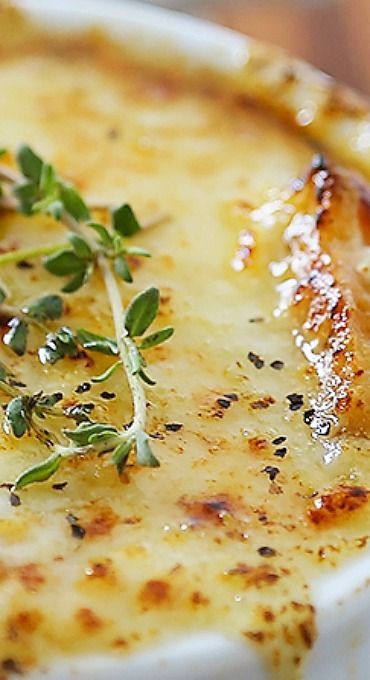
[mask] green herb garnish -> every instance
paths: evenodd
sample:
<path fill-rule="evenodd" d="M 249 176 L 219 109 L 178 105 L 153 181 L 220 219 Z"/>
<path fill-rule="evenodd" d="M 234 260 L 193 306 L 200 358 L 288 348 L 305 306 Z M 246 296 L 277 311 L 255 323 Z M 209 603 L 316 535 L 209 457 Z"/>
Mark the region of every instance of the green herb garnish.
<path fill-rule="evenodd" d="M 103 373 L 97 376 L 93 376 L 90 380 L 94 383 L 100 383 L 104 382 L 110 378 L 122 364 L 121 360 L 118 360 L 113 364 L 106 369 Z"/>
<path fill-rule="evenodd" d="M 118 349 L 117 342 L 113 339 L 96 334 L 91 332 L 84 329 L 79 329 L 77 332 L 77 337 L 79 341 L 84 348 L 88 350 L 95 351 L 105 354 L 110 355 L 118 355 Z"/>
<path fill-rule="evenodd" d="M 39 359 L 42 364 L 54 364 L 58 361 L 66 357 L 77 357 L 79 352 L 75 334 L 73 332 L 69 327 L 64 326 L 54 332 L 49 333 L 46 337 L 45 344 L 39 348 L 38 353 Z"/>
<path fill-rule="evenodd" d="M 63 302 L 59 295 L 49 294 L 16 310 L 9 322 L 9 329 L 4 338 L 5 344 L 20 356 L 26 351 L 29 326 L 33 324 L 46 331 L 44 344 L 38 347 L 38 357 L 42 364 L 52 364 L 67 357 L 77 357 L 82 350 L 101 353 L 117 358 L 101 375 L 92 378 L 92 382 L 99 383 L 109 379 L 119 368 L 123 369 L 132 398 L 133 412 L 130 424 L 120 430 L 111 424 L 92 421 L 90 416 L 95 404 L 77 404 L 65 409 L 56 406 L 55 396 L 41 393 L 30 395 L 13 387 L 7 370 L 0 371 L 0 388 L 12 397 L 5 410 L 4 431 L 18 438 L 32 432 L 53 451 L 46 459 L 23 472 L 14 483 L 14 489 L 20 489 L 32 483 L 46 481 L 57 471 L 64 459 L 91 450 L 101 454 L 111 453 L 110 461 L 121 473 L 132 451 L 136 449 L 136 460 L 139 465 L 157 467 L 159 463 L 152 451 L 146 430 L 146 399 L 143 384 L 155 384 L 144 370 L 146 366 L 143 352 L 169 339 L 174 331 L 170 326 L 143 336 L 157 317 L 159 309 L 159 290 L 151 287 L 137 294 L 125 310 L 122 304 L 119 281 L 131 283 L 133 279 L 128 257 L 133 256 L 150 257 L 150 253 L 142 247 L 127 244 L 127 240 L 141 231 L 141 226 L 131 207 L 126 203 L 110 211 L 110 225 L 94 221 L 90 211 L 76 188 L 62 180 L 52 166 L 46 163 L 28 146 L 22 146 L 17 155 L 19 174 L 5 167 L 0 169 L 1 200 L 6 200 L 5 205 L 28 215 L 42 213 L 50 216 L 64 224 L 67 230 L 66 243 L 17 251 L 0 256 L 0 265 L 45 255 L 43 262 L 45 269 L 54 276 L 66 279 L 62 290 L 69 295 L 85 285 L 98 269 L 104 282 L 113 319 L 115 338 L 99 335 L 86 329 L 73 330 L 67 326 L 51 329 L 44 325 L 63 317 Z M 72 418 L 78 427 L 61 429 L 57 440 L 39 424 L 49 416 Z M 6 193 L 3 187 L 10 187 L 11 193 Z M 67 445 L 63 445 L 61 436 L 67 440 Z M 4 296 L 0 303 L 0 309 L 4 304 Z"/>
<path fill-rule="evenodd" d="M 59 319 L 63 313 L 63 299 L 58 295 L 46 295 L 34 301 L 22 308 L 23 312 L 31 317 L 40 321 Z"/>
<path fill-rule="evenodd" d="M 12 318 L 9 323 L 9 329 L 2 339 L 5 345 L 9 346 L 12 351 L 19 356 L 25 355 L 27 345 L 28 329 L 27 323 L 22 320 L 17 318 Z"/>

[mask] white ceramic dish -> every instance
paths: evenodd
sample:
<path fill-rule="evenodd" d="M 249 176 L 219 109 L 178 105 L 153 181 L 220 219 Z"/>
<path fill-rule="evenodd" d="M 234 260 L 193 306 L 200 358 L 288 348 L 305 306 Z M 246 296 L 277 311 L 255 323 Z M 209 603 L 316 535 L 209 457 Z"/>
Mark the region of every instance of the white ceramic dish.
<path fill-rule="evenodd" d="M 150 52 L 164 46 L 174 48 L 194 64 L 208 64 L 224 72 L 237 73 L 248 59 L 250 44 L 244 37 L 234 32 L 159 8 L 128 2 L 115 2 L 111 0 L 18 0 L 17 4 L 37 21 L 54 29 L 75 30 L 98 24 L 114 37 L 126 42 L 140 35 L 140 45 Z M 233 640 L 200 631 L 196 637 L 186 637 L 173 644 L 149 650 L 128 658 L 88 657 L 58 662 L 52 667 L 36 670 L 29 676 L 30 680 L 104 680 L 142 680 L 149 677 L 153 680 L 222 680 L 229 678 L 236 680 L 266 680 L 266 675 L 253 649 Z M 319 635 L 304 670 L 304 680 L 322 679 L 329 680 L 369 680 L 368 659 L 370 644 L 370 555 L 350 564 L 318 582 L 312 584 L 313 602 L 316 608 Z M 350 130 L 347 142 L 342 137 L 341 144 L 351 144 L 347 157 L 358 157 L 365 169 L 370 166 L 369 135 L 370 125 L 366 115 Z M 327 77 L 300 63 L 300 74 L 307 74 L 307 87 L 300 85 L 303 101 L 297 103 L 297 115 L 313 97 L 316 108 L 325 94 Z M 330 140 L 331 147 L 335 149 L 335 141 Z M 313 130 L 313 136 L 320 138 L 319 134 Z"/>

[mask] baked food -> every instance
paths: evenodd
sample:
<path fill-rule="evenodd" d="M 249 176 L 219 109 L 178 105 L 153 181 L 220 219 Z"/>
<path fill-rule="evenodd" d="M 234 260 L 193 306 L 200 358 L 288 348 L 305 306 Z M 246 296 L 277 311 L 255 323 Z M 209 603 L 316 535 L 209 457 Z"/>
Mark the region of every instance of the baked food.
<path fill-rule="evenodd" d="M 352 178 L 353 171 L 370 172 L 365 148 L 352 149 L 343 136 L 328 137 L 325 161 L 314 144 L 248 99 L 244 93 L 261 97 L 261 74 L 274 59 L 260 56 L 232 81 L 180 67 L 143 65 L 97 33 L 68 38 L 39 32 L 12 13 L 2 14 L 0 119 L 7 121 L 5 166 L 14 171 L 16 147 L 25 141 L 76 185 L 89 204 L 129 202 L 142 221 L 161 214 L 169 220 L 135 236 L 135 243 L 153 252 L 148 262 L 131 257 L 135 283 L 120 289 L 125 304 L 140 290 L 154 283 L 161 290 L 160 325 L 174 325 L 172 341 L 150 351 L 150 369 L 158 385 L 146 394 L 150 401 L 148 429 L 161 468 L 148 470 L 130 464 L 121 476 L 93 452 L 67 461 L 50 480 L 10 496 L 3 489 L 0 534 L 2 542 L 1 639 L 3 674 L 50 662 L 56 656 L 103 651 L 123 656 L 190 630 L 211 629 L 246 638 L 260 648 L 279 676 L 293 678 L 315 637 L 315 620 L 309 585 L 327 562 L 332 566 L 365 548 L 369 520 L 366 381 L 366 329 L 367 291 L 366 262 L 357 260 L 357 252 L 365 253 L 368 204 L 364 178 Z M 94 419 L 120 426 L 131 419 L 130 398 L 121 373 L 115 373 L 104 386 L 90 384 L 112 361 L 91 351 L 45 366 L 35 356 L 45 337 L 32 330 L 27 354 L 20 357 L 2 346 L 2 360 L 31 393 L 63 394 L 63 408 L 82 401 L 95 403 Z M 348 390 L 331 406 L 332 430 L 318 421 L 320 387 L 315 369 L 302 352 L 302 343 L 318 340 L 325 353 L 338 339 L 338 322 L 342 321 L 349 344 L 334 355 L 330 382 L 347 370 L 348 352 L 352 353 Z M 88 284 L 66 298 L 62 319 L 50 322 L 51 330 L 65 324 L 111 337 L 112 323 L 101 278 L 95 273 Z M 2 248 L 7 251 L 64 242 L 66 229 L 48 216 L 22 217 L 5 203 L 1 218 Z M 0 274 L 11 304 L 22 308 L 42 295 L 58 293 L 59 283 L 34 259 L 3 265 Z M 12 482 L 28 464 L 45 459 L 46 451 L 32 433 L 17 439 L 4 433 L 1 442 L 0 472 L 3 483 Z M 356 100 L 346 109 L 336 89 L 336 111 L 327 86 L 320 85 L 322 100 L 331 101 L 332 116 L 350 131 L 366 125 L 367 106 Z M 295 278 L 298 284 L 283 301 L 289 309 L 277 316 L 282 280 Z M 285 86 L 301 93 L 302 77 L 290 64 Z M 311 134 L 321 141 L 327 130 L 319 125 Z M 347 318 L 333 318 L 345 305 Z M 347 170 L 338 169 L 338 162 L 352 164 Z M 93 214 L 106 221 L 106 209 Z"/>

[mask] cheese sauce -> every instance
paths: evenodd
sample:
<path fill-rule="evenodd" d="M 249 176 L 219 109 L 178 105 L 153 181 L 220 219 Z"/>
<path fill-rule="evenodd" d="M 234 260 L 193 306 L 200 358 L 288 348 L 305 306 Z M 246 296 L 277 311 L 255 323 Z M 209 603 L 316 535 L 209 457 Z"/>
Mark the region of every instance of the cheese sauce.
<path fill-rule="evenodd" d="M 279 295 L 269 265 L 286 257 L 289 249 L 281 236 L 292 208 L 280 198 L 293 179 L 307 171 L 316 150 L 293 131 L 243 99 L 196 75 L 192 79 L 170 64 L 166 72 L 141 67 L 98 34 L 62 40 L 30 33 L 20 47 L 4 42 L 0 48 L 0 142 L 11 151 L 25 141 L 56 166 L 60 174 L 74 182 L 87 199 L 117 204 L 127 200 L 143 220 L 163 211 L 168 221 L 140 234 L 134 242 L 152 251 L 152 259 L 132 261 L 135 283 L 121 286 L 123 303 L 150 283 L 161 288 L 160 325 L 174 325 L 174 339 L 147 355 L 156 386 L 147 390 L 152 447 L 162 466 L 154 470 L 130 466 L 121 477 L 101 459 L 89 455 L 66 463 L 52 480 L 21 492 L 21 506 L 11 507 L 7 490 L 0 491 L 0 665 L 6 678 L 8 670 L 25 670 L 63 656 L 101 652 L 123 655 L 199 630 L 218 631 L 256 646 L 278 678 L 295 678 L 316 637 L 315 615 L 310 598 L 310 585 L 319 575 L 334 570 L 345 558 L 365 552 L 370 524 L 366 485 L 370 469 L 367 440 L 342 434 L 331 457 L 319 437 L 313 438 L 307 415 L 318 389 L 318 378 L 292 337 L 298 321 L 291 308 L 278 315 Z M 62 361 L 52 367 L 41 367 L 35 354 L 40 338 L 35 332 L 26 357 L 18 358 L 2 345 L 1 357 L 31 390 L 62 391 L 66 401 L 95 401 L 94 418 L 121 425 L 131 419 L 131 407 L 127 387 L 119 371 L 105 385 L 96 385 L 81 397 L 74 390 L 110 365 L 108 359 L 97 354 Z M 112 336 L 113 330 L 102 282 L 97 274 L 88 285 L 68 298 L 62 323 Z M 29 218 L 2 211 L 0 217 L 1 250 L 64 241 L 64 229 L 46 217 Z M 0 279 L 11 292 L 11 304 L 23 305 L 45 292 L 57 292 L 59 280 L 47 273 L 37 260 L 29 268 L 3 267 Z M 11 482 L 24 467 L 47 455 L 32 435 L 19 440 L 0 434 L 0 482 Z M 106 388 L 116 396 L 108 401 L 100 395 Z"/>

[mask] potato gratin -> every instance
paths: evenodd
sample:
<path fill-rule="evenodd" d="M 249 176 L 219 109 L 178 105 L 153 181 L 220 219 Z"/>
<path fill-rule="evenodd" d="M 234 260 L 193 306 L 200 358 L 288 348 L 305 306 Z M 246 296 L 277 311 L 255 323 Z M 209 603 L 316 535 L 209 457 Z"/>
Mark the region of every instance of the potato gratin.
<path fill-rule="evenodd" d="M 150 250 L 151 259 L 127 254 L 134 283 L 118 282 L 123 305 L 151 285 L 160 289 L 160 306 L 150 332 L 169 326 L 176 329 L 172 338 L 145 353 L 154 386 L 146 386 L 148 438 L 160 468 L 138 466 L 134 446 L 121 473 L 91 449 L 64 461 L 50 479 L 18 489 L 10 488 L 22 471 L 48 458 L 50 450 L 32 428 L 15 436 L 7 413 L 0 439 L 0 680 L 61 657 L 98 652 L 123 655 L 199 630 L 224 632 L 256 646 L 278 678 L 298 677 L 307 651 L 315 644 L 315 612 L 310 600 L 310 582 L 366 549 L 370 528 L 369 437 L 370 199 L 365 180 L 341 165 L 340 148 L 337 157 L 318 149 L 294 129 L 208 74 L 190 74 L 179 68 L 142 66 L 96 32 L 68 39 L 39 33 L 10 11 L 0 9 L 0 111 L 3 172 L 17 173 L 16 150 L 26 142 L 93 206 L 94 220 L 108 225 L 108 207 L 128 202 L 142 223 L 154 223 L 136 234 L 129 245 Z M 42 328 L 30 328 L 25 351 L 14 343 L 15 326 L 33 301 L 47 294 L 58 295 L 65 280 L 55 278 L 33 254 L 22 259 L 1 260 L 1 361 L 12 374 L 1 383 L 4 410 L 14 394 L 58 394 L 58 408 L 67 410 L 86 403 L 90 418 L 120 429 L 132 419 L 131 395 L 121 369 L 100 384 L 91 380 L 112 365 L 111 357 L 84 349 L 55 363 L 39 362 L 38 353 L 46 338 Z M 5 182 L 0 215 L 0 246 L 2 255 L 66 242 L 66 228 L 52 216 L 20 214 Z M 96 271 L 82 288 L 62 295 L 60 318 L 43 321 L 51 334 L 62 326 L 114 337 L 113 323 L 101 272 Z M 363 153 L 362 170 L 369 173 L 370 161 Z"/>

